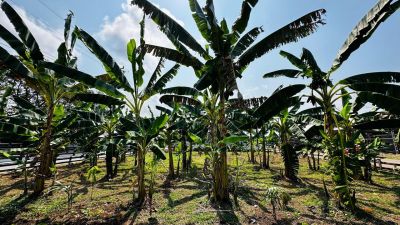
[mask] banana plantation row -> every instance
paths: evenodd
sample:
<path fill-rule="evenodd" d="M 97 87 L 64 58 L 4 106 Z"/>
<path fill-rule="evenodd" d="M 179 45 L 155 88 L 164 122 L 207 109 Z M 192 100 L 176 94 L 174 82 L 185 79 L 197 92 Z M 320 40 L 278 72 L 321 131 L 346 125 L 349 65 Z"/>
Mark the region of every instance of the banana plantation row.
<path fill-rule="evenodd" d="M 39 195 L 45 190 L 45 180 L 51 176 L 57 154 L 71 144 L 77 144 L 80 150 L 89 156 L 92 174 L 96 174 L 97 154 L 102 151 L 106 151 L 107 180 L 115 176 L 119 165 L 128 151 L 133 151 L 136 156 L 135 164 L 136 178 L 134 196 L 138 204 L 143 204 L 147 196 L 151 197 L 153 189 L 145 186 L 146 159 L 151 151 L 154 157 L 151 163 L 166 159 L 164 151 L 169 153 L 169 176 L 174 178 L 173 149 L 182 151 L 182 171 L 190 167 L 193 146 L 204 153 L 212 171 L 210 179 L 213 200 L 220 203 L 229 201 L 230 180 L 228 172 L 227 151 L 250 151 L 250 161 L 255 162 L 254 143 L 260 141 L 262 148 L 262 168 L 269 169 L 269 154 L 265 145 L 277 142 L 285 165 L 284 176 L 296 183 L 299 164 L 298 156 L 301 151 L 310 154 L 325 152 L 328 157 L 330 174 L 335 187 L 333 191 L 339 204 L 350 210 L 355 208 L 355 194 L 350 181 L 354 179 L 362 179 L 370 183 L 372 179 L 371 159 L 377 155 L 381 142 L 377 139 L 369 144 L 365 139 L 364 130 L 400 127 L 400 122 L 397 118 L 400 113 L 400 89 L 396 82 L 400 82 L 400 72 L 374 72 L 352 76 L 335 83 L 331 79 L 335 72 L 377 29 L 380 24 L 388 19 L 400 6 L 400 1 L 380 0 L 354 29 L 340 50 L 331 68 L 321 69 L 310 51 L 304 48 L 299 57 L 284 51 L 279 52 L 283 58 L 291 63 L 295 69 L 284 69 L 260 75 L 267 79 L 277 79 L 282 76 L 293 78 L 307 78 L 308 85 L 299 84 L 278 88 L 271 96 L 244 100 L 236 83 L 252 62 L 273 50 L 311 35 L 324 25 L 324 8 L 311 12 L 264 36 L 262 27 L 247 28 L 252 10 L 257 4 L 258 0 L 243 0 L 241 14 L 230 28 L 225 20 L 217 21 L 212 0 L 207 0 L 204 8 L 195 0 L 189 0 L 190 10 L 198 29 L 207 45 L 203 46 L 175 20 L 147 0 L 133 0 L 132 4 L 143 10 L 144 14 L 143 20 L 138 22 L 141 28 L 139 40 L 130 40 L 126 48 L 132 74 L 126 74 L 109 53 L 88 33 L 79 27 L 71 28 L 72 13 L 65 19 L 64 42 L 59 45 L 57 61 L 51 62 L 47 60 L 26 24 L 11 6 L 5 1 L 1 3 L 1 8 L 16 30 L 8 30 L 0 24 L 0 36 L 9 46 L 10 51 L 0 46 L 1 84 L 0 140 L 4 143 L 22 143 L 24 147 L 1 153 L 6 157 L 22 162 L 18 156 L 22 154 L 34 155 L 38 163 L 33 190 L 34 195 Z M 105 74 L 98 76 L 93 76 L 77 69 L 77 58 L 72 54 L 77 40 L 82 42 L 104 66 Z M 175 49 L 147 44 L 145 40 L 145 19 L 147 15 L 174 45 Z M 192 68 L 198 79 L 193 87 L 167 87 L 168 82 L 176 76 L 181 66 Z M 143 115 L 142 111 L 149 99 L 161 93 L 160 101 L 166 105 L 156 107 L 158 112 L 150 115 Z M 160 58 L 155 71 L 145 71 L 144 60 L 147 53 Z M 364 112 L 366 103 L 373 103 L 379 110 Z M 165 61 L 173 61 L 175 65 L 164 70 Z M 311 108 L 300 107 L 306 102 L 311 104 Z M 145 74 L 151 74 L 147 80 Z"/>

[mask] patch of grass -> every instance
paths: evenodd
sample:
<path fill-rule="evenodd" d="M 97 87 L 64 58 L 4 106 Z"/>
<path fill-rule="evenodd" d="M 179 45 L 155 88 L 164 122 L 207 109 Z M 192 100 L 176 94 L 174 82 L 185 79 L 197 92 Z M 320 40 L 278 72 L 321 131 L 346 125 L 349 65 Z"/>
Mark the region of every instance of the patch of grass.
<path fill-rule="evenodd" d="M 18 197 L 23 192 L 21 184 L 22 176 L 15 179 L 8 176 L 1 176 L 1 182 L 0 215 L 12 215 L 11 222 L 17 224 L 56 223 L 101 224 L 132 222 L 136 224 L 247 224 L 252 223 L 269 224 L 273 223 L 270 204 L 265 200 L 265 193 L 268 187 L 277 186 L 282 188 L 291 195 L 292 199 L 287 210 L 278 211 L 278 223 L 287 224 L 298 222 L 306 224 L 382 224 L 386 221 L 399 222 L 400 210 L 398 206 L 400 202 L 400 176 L 388 173 L 374 173 L 373 179 L 375 184 L 371 185 L 360 181 L 352 181 L 352 188 L 356 189 L 357 204 L 361 209 L 361 214 L 357 215 L 346 214 L 336 209 L 334 201 L 327 202 L 324 195 L 322 182 L 325 178 L 328 189 L 332 194 L 333 190 L 330 176 L 325 174 L 324 167 L 325 161 L 321 160 L 321 171 L 309 171 L 306 159 L 301 159 L 299 174 L 301 182 L 296 184 L 290 182 L 280 176 L 283 166 L 280 154 L 271 154 L 271 170 L 262 170 L 258 164 L 252 165 L 248 161 L 246 152 L 239 155 L 240 168 L 240 180 L 238 190 L 239 207 L 232 206 L 220 208 L 209 202 L 207 186 L 200 182 L 204 160 L 204 156 L 194 152 L 193 156 L 192 168 L 188 174 L 182 172 L 179 178 L 167 181 L 168 161 L 163 161 L 157 169 L 156 184 L 156 191 L 153 196 L 153 205 L 151 218 L 148 203 L 141 210 L 132 206 L 135 176 L 133 174 L 133 157 L 128 157 L 126 162 L 120 164 L 118 176 L 112 180 L 96 184 L 93 194 L 93 200 L 90 200 L 91 187 L 86 177 L 87 164 L 77 164 L 70 167 L 58 167 L 60 182 L 67 184 L 73 181 L 74 187 L 74 196 L 72 209 L 67 213 L 66 194 L 60 191 L 56 191 L 51 195 L 30 201 L 26 201 Z M 236 175 L 234 157 L 230 155 L 229 168 L 231 177 Z M 98 175 L 99 180 L 105 174 L 105 163 L 100 161 L 99 166 L 103 170 Z M 323 213 L 326 205 L 329 209 L 329 213 Z M 174 159 L 176 169 L 177 159 Z M 50 185 L 51 180 L 45 184 Z"/>

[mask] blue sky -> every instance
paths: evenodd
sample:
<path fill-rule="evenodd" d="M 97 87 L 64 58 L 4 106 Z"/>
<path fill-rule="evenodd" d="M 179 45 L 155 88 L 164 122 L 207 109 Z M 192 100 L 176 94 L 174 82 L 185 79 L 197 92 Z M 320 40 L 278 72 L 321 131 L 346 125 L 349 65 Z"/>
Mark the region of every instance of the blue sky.
<path fill-rule="evenodd" d="M 59 44 L 64 22 L 62 19 L 70 9 L 75 13 L 74 23 L 96 37 L 99 41 L 117 60 L 122 65 L 126 65 L 125 47 L 128 39 L 138 37 L 138 23 L 142 13 L 138 8 L 129 5 L 127 0 L 28 0 L 13 0 L 9 3 L 17 6 L 20 12 L 26 12 L 25 16 L 36 28 L 32 31 L 34 35 L 38 34 L 39 44 L 45 45 L 45 54 L 56 55 L 55 46 Z M 253 13 L 248 27 L 263 26 L 265 33 L 259 37 L 264 37 L 284 25 L 313 10 L 323 8 L 327 10 L 326 18 L 326 25 L 320 27 L 316 33 L 294 44 L 284 46 L 280 49 L 299 55 L 303 46 L 312 51 L 320 66 L 325 70 L 329 69 L 338 51 L 354 26 L 377 1 L 371 0 L 260 0 Z M 398 42 L 400 34 L 399 24 L 400 20 L 400 11 L 383 24 L 368 42 L 361 47 L 333 76 L 334 81 L 348 76 L 365 72 L 380 71 L 400 71 L 400 46 Z M 280 50 L 274 50 L 251 64 L 239 82 L 239 88 L 245 97 L 268 96 L 278 85 L 305 82 L 301 80 L 279 79 L 263 79 L 262 75 L 267 72 L 291 67 L 289 63 L 278 54 Z M 151 0 L 178 19 L 184 26 L 197 40 L 201 39 L 191 16 L 187 0 Z M 218 19 L 226 18 L 230 25 L 240 13 L 241 0 L 214 0 Z M 94 75 L 105 72 L 97 61 L 81 44 L 77 50 L 80 69 Z M 148 19 L 147 24 L 147 37 L 149 43 L 167 46 L 171 46 L 163 35 L 159 32 L 154 24 Z M 192 70 L 184 67 L 169 86 L 182 85 L 191 86 L 196 80 Z M 147 65 L 150 73 L 156 61 L 154 57 L 148 57 Z M 204 0 L 199 0 L 200 4 L 204 4 Z M 5 19 L 0 16 L 0 23 Z"/>

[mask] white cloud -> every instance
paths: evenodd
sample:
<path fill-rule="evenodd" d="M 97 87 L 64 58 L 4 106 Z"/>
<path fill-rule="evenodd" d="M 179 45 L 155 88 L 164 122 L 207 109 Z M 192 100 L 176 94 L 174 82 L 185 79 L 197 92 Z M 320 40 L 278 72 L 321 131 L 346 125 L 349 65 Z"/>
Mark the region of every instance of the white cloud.
<path fill-rule="evenodd" d="M 95 35 L 107 48 L 110 53 L 120 65 L 127 69 L 128 78 L 131 78 L 130 73 L 130 64 L 127 59 L 126 52 L 126 46 L 130 39 L 134 39 L 138 42 L 140 38 L 140 26 L 139 24 L 143 17 L 143 11 L 137 7 L 130 4 L 130 0 L 126 0 L 121 6 L 122 10 L 121 14 L 120 14 L 114 18 L 105 17 L 100 31 Z M 175 48 L 165 35 L 160 31 L 155 23 L 146 17 L 145 26 L 145 39 L 146 43 L 171 48 Z M 159 60 L 159 59 L 148 54 L 147 53 L 144 66 L 147 73 L 147 79 L 153 71 Z M 152 108 L 153 112 L 157 114 L 153 109 L 155 105 L 160 105 L 159 100 L 159 94 L 151 98 L 143 107 L 143 115 L 149 115 L 148 105 Z M 184 22 L 177 19 L 166 9 L 161 9 L 167 14 L 173 18 L 184 27 Z"/>
<path fill-rule="evenodd" d="M 142 10 L 135 6 L 131 5 L 129 0 L 128 0 L 121 5 L 123 12 L 114 18 L 105 17 L 99 33 L 95 36 L 99 37 L 102 42 L 108 46 L 118 62 L 128 68 L 128 62 L 126 59 L 126 45 L 130 39 L 134 38 L 137 42 L 140 37 L 140 26 L 139 24 L 143 17 L 143 13 Z M 161 32 L 153 21 L 146 19 L 145 28 L 145 39 L 146 43 L 151 44 L 172 48 L 173 46 L 166 36 Z M 158 60 L 154 57 L 146 57 L 145 63 L 146 71 L 151 71 L 155 66 Z M 169 15 L 182 25 L 185 23 L 174 18 L 168 10 L 162 9 L 165 13 Z"/>
<path fill-rule="evenodd" d="M 57 56 L 57 50 L 58 46 L 62 43 L 63 32 L 63 28 L 53 29 L 44 24 L 44 23 L 29 15 L 24 9 L 17 6 L 13 5 L 13 7 L 17 12 L 23 20 L 29 29 L 32 33 L 38 43 L 40 48 L 46 59 L 50 60 L 54 60 Z M 13 26 L 3 11 L 1 11 L 0 16 L 0 22 L 5 28 L 11 32 L 16 36 L 18 36 Z"/>

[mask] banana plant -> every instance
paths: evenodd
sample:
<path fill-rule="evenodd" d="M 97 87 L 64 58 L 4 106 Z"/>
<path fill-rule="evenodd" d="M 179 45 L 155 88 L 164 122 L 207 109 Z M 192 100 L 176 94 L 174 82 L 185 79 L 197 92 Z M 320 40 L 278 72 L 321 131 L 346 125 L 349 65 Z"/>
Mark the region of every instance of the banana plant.
<path fill-rule="evenodd" d="M 159 159 L 165 160 L 166 158 L 164 153 L 162 149 L 158 144 L 156 139 L 164 128 L 169 118 L 168 114 L 163 114 L 158 117 L 154 118 L 144 118 L 140 117 L 139 120 L 132 120 L 125 118 L 121 118 L 121 122 L 125 128 L 126 132 L 125 138 L 135 140 L 137 148 L 138 163 L 136 168 L 138 172 L 138 198 L 137 200 L 139 204 L 142 204 L 145 199 L 145 192 L 144 179 L 145 157 L 147 152 L 152 151 Z"/>
<path fill-rule="evenodd" d="M 268 98 L 263 96 L 254 98 L 239 100 L 241 99 L 233 99 L 229 100 L 228 114 L 227 116 L 235 123 L 237 127 L 239 127 L 243 130 L 249 130 L 249 134 L 250 152 L 249 161 L 255 164 L 255 158 L 253 144 L 253 136 L 258 140 L 261 136 L 262 140 L 262 160 L 261 167 L 266 169 L 269 168 L 269 163 L 267 163 L 266 140 L 266 130 L 265 126 L 268 124 L 264 124 L 260 129 L 260 132 L 258 132 L 254 135 L 252 134 L 254 129 L 253 122 L 259 118 L 257 118 L 252 116 L 252 113 Z M 257 132 L 258 127 L 255 128 Z M 248 124 L 245 126 L 243 125 Z M 268 159 L 269 162 L 269 156 Z"/>
<path fill-rule="evenodd" d="M 306 109 L 296 113 L 294 118 L 296 123 L 301 129 L 303 132 L 305 139 L 303 139 L 304 143 L 303 152 L 307 157 L 308 162 L 309 166 L 309 169 L 314 170 L 320 170 L 320 154 L 323 149 L 321 146 L 322 139 L 320 133 L 323 128 L 323 113 L 321 107 L 315 107 L 313 108 Z M 317 163 L 315 157 L 315 153 L 317 153 Z M 311 164 L 310 156 L 311 156 L 312 162 Z"/>
<path fill-rule="evenodd" d="M 0 141 L 3 143 L 20 143 L 20 147 L 4 152 L 7 157 L 21 165 L 25 176 L 25 180 L 27 180 L 27 166 L 34 167 L 40 156 L 40 152 L 39 152 L 41 133 L 43 133 L 43 128 L 46 121 L 46 116 L 42 109 L 32 104 L 26 99 L 13 95 L 10 101 L 13 101 L 14 114 L 4 116 L 0 118 L 0 124 L 2 124 L 0 135 Z M 70 126 L 75 117 L 64 112 L 63 108 L 58 108 L 55 112 L 52 122 L 53 132 L 53 139 L 51 143 L 51 146 L 53 153 L 51 165 L 54 165 L 58 152 L 64 151 L 66 146 L 70 143 L 69 138 L 67 137 L 65 129 Z M 24 130 L 26 131 L 24 133 L 20 132 Z M 27 194 L 27 188 L 25 192 Z"/>
<path fill-rule="evenodd" d="M 147 100 L 158 93 L 177 73 L 180 66 L 177 64 L 165 73 L 161 73 L 164 66 L 164 59 L 161 59 L 146 85 L 144 84 L 143 79 L 145 72 L 143 65 L 146 52 L 142 48 L 137 47 L 135 39 L 130 40 L 127 46 L 127 56 L 132 65 L 133 81 L 133 86 L 129 83 L 128 78 L 120 67 L 109 53 L 90 35 L 82 29 L 76 26 L 73 32 L 73 37 L 80 40 L 103 64 L 106 74 L 101 75 L 90 79 L 87 76 L 86 84 L 93 80 L 92 87 L 102 84 L 100 90 L 107 94 L 109 98 L 114 97 L 120 98 L 132 113 L 133 117 L 128 126 L 132 128 L 130 137 L 135 139 L 137 144 L 138 164 L 137 174 L 138 176 L 138 201 L 141 205 L 145 200 L 146 194 L 144 183 L 145 159 L 145 155 L 148 150 L 153 151 L 164 158 L 164 153 L 158 148 L 151 147 L 150 142 L 158 133 L 168 119 L 168 116 L 164 115 L 154 120 L 142 118 L 141 114 L 143 106 Z M 74 77 L 79 77 L 86 74 L 77 70 L 69 69 L 68 67 L 58 64 L 52 64 L 46 63 L 46 67 L 56 72 Z M 141 28 L 140 37 L 140 46 L 145 46 L 144 35 L 144 19 L 140 24 Z M 124 94 L 119 91 L 120 89 Z"/>
<path fill-rule="evenodd" d="M 287 107 L 287 109 L 283 110 L 279 115 L 272 120 L 271 124 L 277 131 L 280 141 L 279 140 L 281 153 L 283 160 L 285 169 L 283 175 L 292 181 L 297 182 L 298 180 L 298 176 L 297 178 L 299 167 L 298 150 L 303 147 L 302 140 L 306 139 L 303 130 L 295 122 L 293 109 L 289 111 Z M 293 139 L 295 136 L 296 140 Z"/>
<path fill-rule="evenodd" d="M 124 134 L 119 134 L 118 129 L 120 125 L 119 119 L 122 115 L 120 108 L 115 106 L 109 107 L 105 105 L 95 104 L 97 105 L 89 105 L 73 110 L 73 111 L 79 118 L 70 126 L 71 134 L 71 139 L 78 143 L 86 143 L 84 144 L 80 144 L 78 150 L 89 156 L 91 165 L 96 167 L 98 154 L 101 151 L 105 151 L 106 155 L 106 174 L 103 180 L 108 180 L 114 178 L 117 174 L 117 170 L 120 159 L 120 157 L 123 153 L 121 150 L 120 144 L 124 138 Z M 112 157 L 116 157 L 114 168 Z"/>
<path fill-rule="evenodd" d="M 189 0 L 189 4 L 192 15 L 197 27 L 208 46 L 205 50 L 189 32 L 173 19 L 149 1 L 145 0 L 133 0 L 132 4 L 137 6 L 157 24 L 162 32 L 168 37 L 175 46 L 176 50 L 147 44 L 143 47 L 154 55 L 165 58 L 193 68 L 199 79 L 194 86 L 199 90 L 210 88 L 211 93 L 218 96 L 218 119 L 215 124 L 214 130 L 218 140 L 223 140 L 227 133 L 226 129 L 225 106 L 226 101 L 238 88 L 236 79 L 242 77 L 242 73 L 251 62 L 269 52 L 285 44 L 297 41 L 315 32 L 318 26 L 323 24 L 324 9 L 317 10 L 307 14 L 272 33 L 255 44 L 256 39 L 263 31 L 262 27 L 256 27 L 245 33 L 250 17 L 251 12 L 259 0 L 243 0 L 241 13 L 230 29 L 225 18 L 219 23 L 216 16 L 213 0 L 207 0 L 203 9 L 196 0 Z M 213 171 L 215 181 L 214 200 L 218 202 L 229 201 L 228 182 L 228 171 L 226 147 L 223 143 L 217 147 L 221 150 L 214 157 L 219 161 Z M 199 54 L 205 63 L 191 54 L 186 47 Z M 209 53 L 210 48 L 214 54 Z M 237 95 L 241 98 L 239 90 Z"/>
<path fill-rule="evenodd" d="M 251 114 L 251 119 L 243 119 L 244 117 L 249 118 L 249 115 L 245 116 L 237 111 L 231 109 L 226 118 L 229 122 L 231 129 L 228 130 L 230 136 L 240 134 L 241 130 L 251 127 L 265 129 L 264 125 L 281 112 L 294 105 L 298 104 L 299 98 L 294 96 L 303 90 L 307 86 L 303 85 L 293 85 L 283 88 L 277 89 L 269 98 L 265 97 L 258 103 L 254 104 L 250 104 L 245 103 L 253 100 L 245 100 L 241 102 L 255 108 Z M 179 102 L 179 104 L 197 106 L 201 105 L 204 111 L 203 116 L 204 124 L 211 124 L 217 120 L 218 116 L 217 110 L 213 108 L 212 97 L 207 95 L 208 91 L 200 92 L 196 89 L 187 87 L 171 87 L 160 92 L 166 94 L 160 98 L 160 101 L 169 105 Z M 291 165 L 298 165 L 298 160 L 295 150 L 289 152 L 294 153 L 295 157 L 293 158 L 285 157 L 288 159 L 287 168 L 292 168 Z M 239 106 L 237 102 L 231 101 L 231 108 L 236 108 Z M 219 150 L 212 143 L 210 140 L 209 144 L 212 150 Z M 289 144 L 289 140 L 285 138 L 285 144 Z M 215 160 L 212 160 L 213 165 L 219 162 Z M 288 176 L 294 174 L 296 170 L 292 173 L 287 172 Z M 214 98 L 214 102 L 218 99 Z M 208 128 L 212 131 L 212 127 Z M 233 129 L 235 127 L 238 129 Z"/>
<path fill-rule="evenodd" d="M 34 189 L 34 193 L 37 195 L 43 191 L 45 178 L 50 175 L 50 168 L 53 158 L 53 152 L 51 146 L 53 139 L 53 130 L 52 121 L 55 116 L 56 111 L 62 107 L 62 100 L 72 98 L 78 93 L 85 93 L 86 87 L 95 88 L 114 97 L 120 97 L 121 93 L 111 86 L 84 73 L 77 73 L 76 69 L 76 59 L 72 54 L 76 37 L 72 36 L 70 41 L 70 27 L 73 14 L 68 14 L 65 24 L 64 35 L 64 42 L 59 45 L 58 52 L 58 58 L 54 63 L 46 60 L 35 38 L 20 16 L 17 13 L 5 0 L 1 4 L 1 8 L 15 29 L 18 36 L 18 38 L 0 24 L 0 38 L 7 42 L 11 48 L 17 52 L 18 56 L 11 55 L 6 49 L 0 47 L 0 58 L 1 66 L 7 70 L 7 76 L 14 79 L 23 81 L 26 86 L 36 91 L 44 101 L 45 109 L 43 112 L 46 118 L 46 122 L 44 123 L 43 132 L 40 138 L 40 165 L 36 175 Z M 54 71 L 61 67 L 66 69 Z"/>
<path fill-rule="evenodd" d="M 86 175 L 89 180 L 90 180 L 91 184 L 91 192 L 90 197 L 91 201 L 93 199 L 93 195 L 94 187 L 97 181 L 97 173 L 101 172 L 101 170 L 98 166 L 94 166 L 92 167 L 87 171 L 87 175 Z"/>
<path fill-rule="evenodd" d="M 169 118 L 169 119 L 167 124 L 165 128 L 165 140 L 167 147 L 169 164 L 168 177 L 173 179 L 175 178 L 174 157 L 173 158 L 174 149 L 173 145 L 174 139 L 177 139 L 178 131 L 177 127 L 179 116 L 178 111 L 179 113 L 180 108 L 178 104 L 172 107 L 174 108 L 171 110 L 166 108 L 162 106 L 156 106 L 156 109 L 160 111 L 160 113 L 168 114 Z"/>
<path fill-rule="evenodd" d="M 333 73 L 348 59 L 350 55 L 369 39 L 374 32 L 378 29 L 379 25 L 385 21 L 400 8 L 400 1 L 386 0 L 380 0 L 354 28 L 342 47 L 328 72 L 325 72 L 321 70 L 312 54 L 309 50 L 304 49 L 300 58 L 297 57 L 287 52 L 281 51 L 280 54 L 291 62 L 298 69 L 285 69 L 272 72 L 265 74 L 263 78 L 268 78 L 282 76 L 293 78 L 304 77 L 312 80 L 309 86 L 312 92 L 308 100 L 315 105 L 316 103 L 324 112 L 324 133 L 328 136 L 331 143 L 335 139 L 344 139 L 335 143 L 338 145 L 328 145 L 334 148 L 330 150 L 331 158 L 331 164 L 336 165 L 335 169 L 339 178 L 332 177 L 338 190 L 339 202 L 343 203 L 352 210 L 354 210 L 354 198 L 350 198 L 349 182 L 348 184 L 345 155 L 345 146 L 349 141 L 344 140 L 346 136 L 342 134 L 341 130 L 339 126 L 335 108 L 335 102 L 343 98 L 347 98 L 351 95 L 344 89 L 348 87 L 359 92 L 356 102 L 360 108 L 367 102 L 371 102 L 378 105 L 384 106 L 385 109 L 392 108 L 396 108 L 393 103 L 397 100 L 389 96 L 385 96 L 384 91 L 389 86 L 393 88 L 389 83 L 399 81 L 400 74 L 395 72 L 379 72 L 356 75 L 333 84 L 330 78 Z M 338 132 L 334 132 L 334 127 L 338 127 Z M 393 101 L 388 104 L 388 101 L 382 101 L 389 99 Z M 333 162 L 334 159 L 341 158 Z M 394 86 L 394 89 L 398 87 Z"/>

